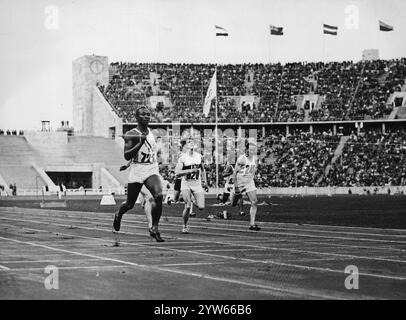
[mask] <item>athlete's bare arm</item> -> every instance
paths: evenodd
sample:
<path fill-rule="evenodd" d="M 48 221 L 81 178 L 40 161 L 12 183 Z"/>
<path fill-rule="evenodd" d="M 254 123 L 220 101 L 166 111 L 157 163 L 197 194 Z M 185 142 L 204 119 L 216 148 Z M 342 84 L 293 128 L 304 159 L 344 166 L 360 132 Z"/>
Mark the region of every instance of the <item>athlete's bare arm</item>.
<path fill-rule="evenodd" d="M 127 167 L 128 169 L 131 163 L 131 159 L 127 164 L 120 167 L 120 171 L 123 171 L 127 169 Z"/>
<path fill-rule="evenodd" d="M 180 177 L 194 172 L 198 170 L 199 170 L 199 168 L 187 169 L 183 170 L 183 164 L 182 162 L 178 162 L 175 168 L 175 173 L 176 177 Z"/>
<path fill-rule="evenodd" d="M 228 165 L 223 173 L 223 177 L 225 178 L 229 176 L 233 175 L 234 171 L 232 166 L 230 164 L 229 167 Z"/>

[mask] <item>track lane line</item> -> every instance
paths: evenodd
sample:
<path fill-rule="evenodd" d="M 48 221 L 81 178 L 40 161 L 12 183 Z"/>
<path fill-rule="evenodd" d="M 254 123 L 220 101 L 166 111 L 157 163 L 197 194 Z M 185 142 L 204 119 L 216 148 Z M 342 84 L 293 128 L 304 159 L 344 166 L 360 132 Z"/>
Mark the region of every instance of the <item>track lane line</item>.
<path fill-rule="evenodd" d="M 344 271 L 328 268 L 316 267 L 300 265 L 280 262 L 268 259 L 269 260 L 256 260 L 252 259 L 221 255 L 201 252 L 190 250 L 175 249 L 167 247 L 157 246 L 151 246 L 151 248 L 161 249 L 171 251 L 188 253 L 198 255 L 202 255 L 221 258 L 225 259 L 229 259 L 239 261 L 243 261 L 261 264 L 270 264 L 301 269 L 304 270 L 314 270 L 322 272 L 329 272 L 342 274 Z M 367 273 L 359 273 L 359 275 L 378 278 L 396 280 L 406 280 L 406 277 L 393 276 L 389 276 L 377 274 Z M 97 239 L 98 241 L 103 240 L 107 240 L 103 238 L 97 238 L 63 233 L 59 232 L 59 234 L 63 234 L 71 236 L 75 236 L 81 238 L 94 240 Z M 88 229 L 100 231 L 111 232 L 111 230 L 102 229 L 94 228 L 81 228 L 84 229 Z M 128 244 L 129 245 L 147 247 L 138 244 L 121 241 L 120 243 Z"/>
<path fill-rule="evenodd" d="M 372 257 L 357 255 L 358 256 L 345 254 L 327 252 L 323 252 L 307 250 L 287 248 L 274 247 L 266 246 L 262 246 L 250 244 L 236 244 L 232 242 L 226 241 L 219 242 L 211 240 L 195 240 L 195 242 L 212 243 L 234 246 L 242 246 L 257 249 L 263 249 L 277 251 L 285 251 L 299 253 L 329 256 L 344 257 L 342 258 L 357 259 L 370 260 L 391 262 L 396 263 L 406 263 L 406 260 L 391 259 L 380 257 Z M 36 223 L 45 224 L 38 221 L 27 220 L 17 219 L 10 219 L 4 218 L 8 220 Z M 105 229 L 85 227 L 81 226 L 80 225 L 79 229 L 96 230 L 102 230 L 106 231 Z M 120 232 L 120 234 L 138 235 L 139 234 L 124 232 Z M 67 225 L 56 223 L 58 224 L 53 224 L 64 227 Z M 233 251 L 232 249 L 227 251 Z M 197 249 L 196 252 L 200 252 Z M 28 230 L 29 228 L 25 228 Z"/>
<path fill-rule="evenodd" d="M 284 231 L 295 231 L 315 233 L 326 233 L 349 234 L 362 236 L 367 235 L 379 237 L 398 237 L 406 239 L 406 235 L 387 234 L 373 233 L 366 233 L 346 232 L 323 230 L 292 228 L 264 227 L 270 229 L 276 229 Z M 225 228 L 213 226 L 213 222 L 209 222 L 207 226 L 196 220 L 190 220 L 196 222 L 198 226 L 191 226 L 194 228 L 199 227 L 203 229 L 223 230 L 241 232 L 248 232 L 246 226 L 242 226 L 238 229 L 229 228 Z M 90 217 L 88 218 L 80 218 L 80 220 L 71 220 L 74 221 L 80 221 L 84 223 L 89 223 L 94 224 L 95 221 L 110 221 L 111 223 L 112 219 L 104 218 L 98 218 Z M 138 225 L 144 222 L 146 223 L 146 218 L 142 216 L 143 220 L 141 221 L 131 219 L 126 221 L 128 223 L 133 226 Z M 278 232 L 263 230 L 261 230 L 261 233 L 272 234 L 290 234 L 287 232 Z M 48 214 L 44 214 L 40 211 L 36 211 L 33 215 L 52 219 Z M 179 225 L 170 223 L 161 222 L 161 226 L 176 226 L 176 227 L 181 225 L 181 218 L 179 218 Z M 59 219 L 73 218 L 74 219 L 79 217 L 72 216 L 68 216 L 65 215 L 57 217 L 52 217 Z M 221 223 L 216 222 L 215 224 L 219 226 L 223 225 L 229 227 L 229 224 Z M 329 238 L 336 239 L 341 237 L 325 237 L 324 235 L 319 235 L 318 237 Z M 396 240 L 375 239 L 375 240 L 388 241 L 398 241 Z M 406 244 L 406 241 L 402 241 L 398 240 L 402 243 Z M 361 239 L 359 238 L 347 238 L 350 239 Z M 311 235 L 311 234 L 307 236 L 318 236 L 316 235 Z M 37 210 L 35 209 L 27 209 L 30 210 Z M 128 216 L 134 216 L 129 214 Z M 255 232 L 250 232 L 253 234 Z M 241 227 L 245 227 L 244 229 Z"/>
<path fill-rule="evenodd" d="M 263 228 L 277 229 L 286 230 L 286 229 L 300 231 L 318 232 L 325 233 L 341 233 L 362 235 L 383 236 L 406 237 L 406 230 L 404 229 L 394 229 L 376 228 L 358 227 L 325 225 L 303 224 L 301 226 L 319 227 L 325 230 L 312 229 L 301 229 L 297 228 L 298 223 L 288 223 L 266 222 L 260 222 Z M 82 219 L 83 213 L 87 215 L 91 216 L 91 221 L 96 220 L 106 220 L 107 218 L 102 219 L 93 217 L 96 215 L 104 215 L 102 216 L 112 215 L 113 213 L 88 212 L 72 211 L 51 210 L 31 208 L 16 208 L 14 209 L 28 210 L 32 212 L 40 212 L 38 213 L 47 212 L 52 213 L 56 212 L 68 218 L 70 213 L 80 214 Z M 326 230 L 324 228 L 360 229 L 364 229 L 376 231 L 380 230 L 389 231 L 400 232 L 405 234 L 393 234 L 389 235 L 385 233 L 372 233 L 370 234 L 363 232 L 358 233 L 345 231 Z M 247 228 L 247 222 L 245 221 L 233 220 L 229 220 L 228 224 L 216 220 L 215 224 L 228 226 L 233 225 Z M 133 220 L 136 217 L 142 218 L 145 223 L 146 219 L 144 216 L 136 214 L 128 214 L 129 221 L 139 223 L 139 221 Z M 197 218 L 195 221 L 202 225 L 206 225 L 210 228 L 213 222 L 207 222 L 202 219 L 204 218 Z M 182 222 L 182 217 L 175 217 L 171 216 L 170 218 Z M 288 225 L 288 228 L 275 227 L 274 225 Z M 0 209 L 8 207 L 0 207 Z M 47 214 L 48 218 L 49 214 Z"/>
<path fill-rule="evenodd" d="M 271 286 L 259 284 L 249 283 L 244 281 L 232 279 L 221 277 L 209 276 L 211 275 L 196 272 L 192 272 L 184 270 L 169 269 L 166 267 L 160 267 L 140 264 L 124 260 L 116 259 L 78 252 L 70 250 L 62 249 L 36 243 L 24 241 L 19 240 L 0 236 L 0 239 L 13 242 L 36 247 L 40 247 L 55 251 L 57 251 L 74 254 L 76 255 L 89 257 L 105 261 L 110 261 L 127 265 L 142 269 L 150 270 L 154 270 L 160 272 L 167 272 L 212 280 L 218 281 L 241 285 L 257 288 L 265 289 L 270 291 L 274 291 L 292 294 L 294 295 L 315 297 L 327 299 L 342 299 L 340 297 L 322 294 L 317 294 L 301 290 L 283 289 Z"/>
<path fill-rule="evenodd" d="M 273 232 L 261 231 L 261 233 L 266 233 L 272 235 L 292 236 L 297 237 L 316 238 L 329 239 L 365 241 L 373 242 L 390 243 L 406 244 L 406 241 L 377 239 L 365 238 L 338 237 L 334 236 L 313 235 L 296 233 L 284 232 Z M 222 237 L 238 237 L 248 239 L 259 240 L 263 239 L 259 237 L 254 237 L 243 235 L 221 234 Z M 250 232 L 245 230 L 239 230 L 224 228 L 216 228 L 214 227 L 210 229 L 229 231 Z M 213 233 L 203 232 L 198 231 L 190 233 L 192 234 L 217 235 L 219 234 Z M 172 229 L 167 229 L 162 226 L 176 226 L 171 224 L 162 224 L 160 229 L 167 231 L 176 231 Z M 83 222 L 82 220 L 72 220 L 72 219 L 68 221 L 82 223 L 88 223 L 94 225 L 91 221 L 87 222 Z M 135 224 L 130 226 L 126 226 L 126 228 L 132 227 L 137 228 L 144 228 Z M 8 218 L 0 217 L 0 219 L 13 220 Z M 67 221 L 62 218 L 56 218 L 65 222 Z M 44 216 L 39 216 L 46 219 L 50 217 Z M 253 231 L 249 233 L 255 234 L 259 233 Z M 48 224 L 52 224 L 52 222 L 48 222 Z M 263 238 L 264 239 L 270 239 L 268 238 Z"/>

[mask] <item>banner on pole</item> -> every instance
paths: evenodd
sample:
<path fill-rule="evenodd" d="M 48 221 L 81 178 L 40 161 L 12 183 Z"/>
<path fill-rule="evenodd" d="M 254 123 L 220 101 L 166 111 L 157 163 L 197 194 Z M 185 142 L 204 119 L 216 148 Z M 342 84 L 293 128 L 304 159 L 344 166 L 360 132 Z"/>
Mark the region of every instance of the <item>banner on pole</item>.
<path fill-rule="evenodd" d="M 215 71 L 209 85 L 204 102 L 203 109 L 203 113 L 205 117 L 207 117 L 210 111 L 212 100 L 216 98 L 217 94 L 217 88 L 216 71 Z"/>

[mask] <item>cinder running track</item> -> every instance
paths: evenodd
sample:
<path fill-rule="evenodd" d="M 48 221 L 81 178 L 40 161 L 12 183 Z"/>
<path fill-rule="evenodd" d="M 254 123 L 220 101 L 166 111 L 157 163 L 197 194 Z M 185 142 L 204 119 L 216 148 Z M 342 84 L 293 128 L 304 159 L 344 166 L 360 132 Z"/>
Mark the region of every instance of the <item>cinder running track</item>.
<path fill-rule="evenodd" d="M 161 221 L 161 232 L 166 242 L 158 243 L 148 236 L 145 216 L 130 214 L 124 216 L 120 234 L 112 234 L 112 213 L 101 213 L 3 207 L 0 211 L 0 299 L 187 299 L 353 299 L 406 299 L 406 230 L 282 223 L 261 222 L 261 232 L 247 231 L 247 221 L 223 220 L 208 221 L 195 217 L 190 222 L 191 234 L 181 235 L 181 219 L 175 216 Z M 48 275 L 44 268 L 49 265 L 57 266 L 59 273 L 59 289 L 47 290 L 43 282 Z M 344 284 L 348 275 L 344 271 L 348 265 L 355 265 L 359 271 L 359 290 L 347 290 Z"/>

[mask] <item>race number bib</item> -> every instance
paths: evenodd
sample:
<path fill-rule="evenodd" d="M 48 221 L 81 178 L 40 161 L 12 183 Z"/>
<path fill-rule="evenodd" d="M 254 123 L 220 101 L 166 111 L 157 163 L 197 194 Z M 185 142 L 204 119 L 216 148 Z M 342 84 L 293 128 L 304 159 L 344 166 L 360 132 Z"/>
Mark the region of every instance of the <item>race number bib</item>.
<path fill-rule="evenodd" d="M 200 170 L 193 172 L 186 175 L 186 179 L 189 180 L 198 180 L 200 175 Z M 192 169 L 200 167 L 197 165 L 193 165 L 191 166 L 189 166 L 191 167 L 186 169 Z"/>

